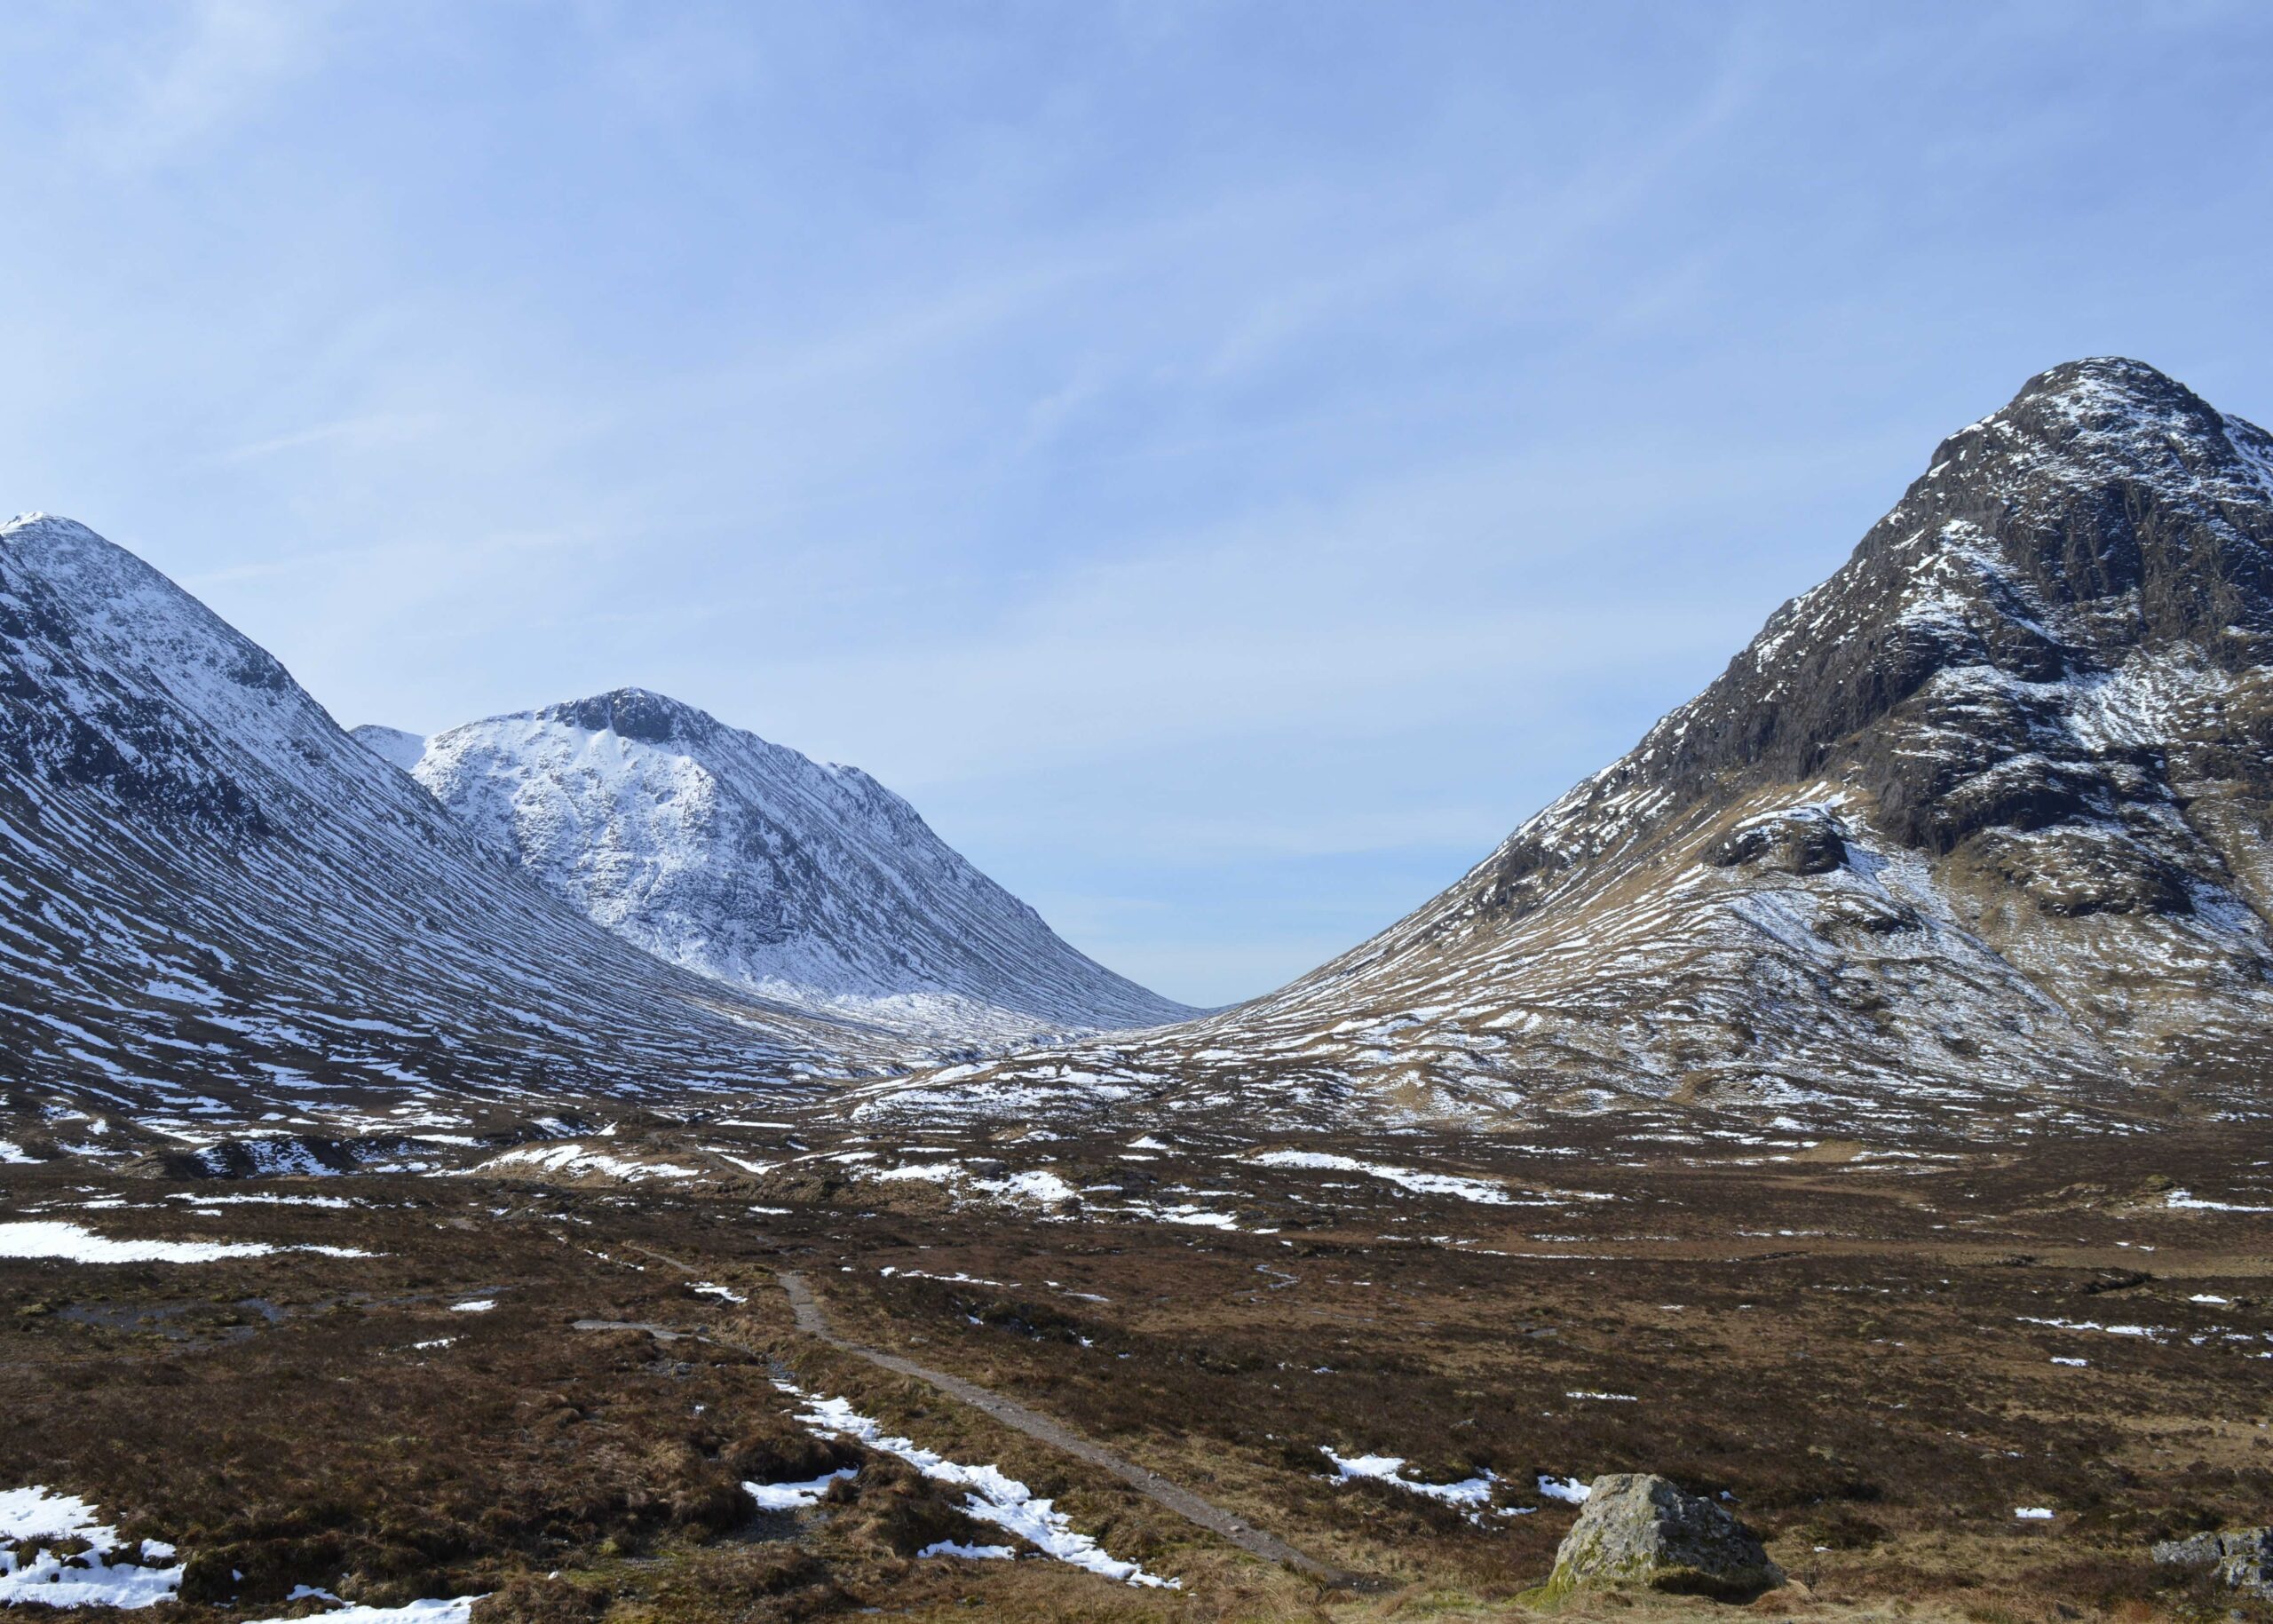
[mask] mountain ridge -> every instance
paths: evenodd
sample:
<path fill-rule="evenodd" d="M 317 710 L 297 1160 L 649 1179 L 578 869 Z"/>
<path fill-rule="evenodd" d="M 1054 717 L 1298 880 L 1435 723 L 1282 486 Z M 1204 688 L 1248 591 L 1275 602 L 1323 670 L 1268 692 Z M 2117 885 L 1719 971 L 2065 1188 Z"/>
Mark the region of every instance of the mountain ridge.
<path fill-rule="evenodd" d="M 6 1102 L 12 1116 L 113 1124 L 148 1140 L 207 1144 L 227 1125 L 267 1119 L 318 1134 L 373 1131 L 400 1112 L 414 1121 L 455 1101 L 551 1111 L 572 1099 L 730 1088 L 810 1094 L 820 1075 L 882 1069 L 883 1043 L 873 1027 L 816 1018 L 672 970 L 598 930 L 479 847 L 422 788 L 349 738 L 273 658 L 147 564 L 76 522 L 39 514 L 0 527 L 0 1008 L 5 1010 Z"/>
<path fill-rule="evenodd" d="M 1785 603 L 1714 680 L 1401 921 L 1278 991 L 1224 1011 L 1188 1012 L 1094 964 L 937 838 L 913 807 L 856 768 L 822 765 L 667 696 L 630 687 L 475 723 L 426 739 L 369 726 L 346 735 L 275 660 L 147 566 L 75 522 L 33 515 L 0 527 L 0 884 L 13 905 L 0 941 L 12 1112 L 121 1110 L 158 1135 L 198 1143 L 230 1117 L 339 1128 L 474 1098 L 520 1112 L 570 1098 L 773 1089 L 853 1120 L 1227 1113 L 1243 1128 L 1511 1121 L 1530 1112 L 1660 1101 L 1770 1111 L 1832 1128 L 2079 1121 L 2249 1107 L 2273 1023 L 2273 439 L 2141 362 L 2099 357 L 2052 368 L 1952 437 L 1826 581 Z"/>
<path fill-rule="evenodd" d="M 483 843 L 604 927 L 672 963 L 791 1004 L 875 1023 L 932 1042 L 999 1043 L 1057 1032 L 1159 1026 L 1195 1013 L 1105 970 L 1058 938 L 1032 907 L 1002 889 L 939 838 L 913 806 L 857 767 L 818 763 L 678 700 L 629 686 L 465 725 L 431 737 L 411 772 Z"/>
<path fill-rule="evenodd" d="M 363 724 L 347 729 L 349 736 L 367 749 L 404 772 L 408 772 L 423 752 L 425 741 L 424 736 L 379 725 Z"/>
<path fill-rule="evenodd" d="M 1668 713 L 1628 753 L 1525 821 L 1456 883 L 1383 931 L 1274 993 L 1133 1047 L 1030 1056 L 870 1091 L 868 1113 L 1081 1107 L 1085 1078 L 1118 1100 L 1272 1111 L 1294 1121 L 1379 1113 L 1419 1121 L 1633 1097 L 1819 1105 L 1827 1111 L 1917 1116 L 1929 1098 L 2008 1110 L 2039 1089 L 2134 1104 L 2159 1079 L 2238 1076 L 2273 1030 L 2266 917 L 2273 909 L 2273 440 L 2141 362 L 2098 357 L 2039 373 L 2005 407 L 1954 434 L 1829 580 L 1786 602 L 1703 693 Z"/>

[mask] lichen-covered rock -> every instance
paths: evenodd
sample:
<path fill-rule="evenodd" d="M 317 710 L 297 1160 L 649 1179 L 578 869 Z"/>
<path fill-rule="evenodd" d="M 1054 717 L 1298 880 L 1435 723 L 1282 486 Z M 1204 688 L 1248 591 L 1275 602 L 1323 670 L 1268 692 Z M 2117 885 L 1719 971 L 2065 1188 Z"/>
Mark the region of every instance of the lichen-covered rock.
<path fill-rule="evenodd" d="M 1718 1503 L 1686 1493 L 1667 1478 L 1651 1474 L 1612 1474 L 1596 1478 L 1577 1523 L 1558 1549 L 1555 1571 L 1546 1588 L 1550 1596 L 1577 1589 L 1630 1586 L 1675 1593 L 1745 1598 L 1784 1584 L 1785 1573 L 1769 1558 L 1760 1541 Z"/>
<path fill-rule="evenodd" d="M 2218 1579 L 2245 1596 L 2273 1601 L 2273 1527 L 2259 1527 L 2198 1534 L 2182 1540 L 2158 1542 L 2151 1551 L 2158 1564 L 2213 1568 Z"/>

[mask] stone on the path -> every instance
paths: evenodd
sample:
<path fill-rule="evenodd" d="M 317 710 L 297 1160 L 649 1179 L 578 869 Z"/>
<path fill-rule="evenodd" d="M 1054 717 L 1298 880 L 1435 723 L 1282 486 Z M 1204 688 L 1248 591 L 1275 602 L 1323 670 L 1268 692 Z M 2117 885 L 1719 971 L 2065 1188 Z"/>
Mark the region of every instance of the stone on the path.
<path fill-rule="evenodd" d="M 1596 1478 L 1577 1522 L 1558 1549 L 1555 1571 L 1545 1589 L 1550 1598 L 1576 1589 L 1628 1586 L 1675 1593 L 1743 1599 L 1784 1584 L 1786 1575 L 1768 1557 L 1760 1541 L 1720 1504 L 1686 1493 L 1665 1477 L 1648 1474 L 1611 1474 Z"/>
<path fill-rule="evenodd" d="M 2152 1549 L 2153 1558 L 2158 1564 L 2213 1568 L 2220 1580 L 2247 1596 L 2273 1600 L 2273 1527 L 2257 1527 L 2198 1534 L 2180 1540 L 2158 1542 Z"/>

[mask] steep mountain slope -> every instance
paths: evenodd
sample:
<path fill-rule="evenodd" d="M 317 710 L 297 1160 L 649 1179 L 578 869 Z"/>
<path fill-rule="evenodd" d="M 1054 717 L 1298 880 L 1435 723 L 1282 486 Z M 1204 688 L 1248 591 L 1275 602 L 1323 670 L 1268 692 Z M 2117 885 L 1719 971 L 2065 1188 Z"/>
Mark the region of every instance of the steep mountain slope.
<path fill-rule="evenodd" d="M 75 522 L 36 515 L 0 527 L 0 1086 L 13 1122 L 120 1111 L 111 1126 L 199 1139 L 250 1115 L 358 1132 L 381 1110 L 411 1121 L 438 1100 L 520 1098 L 556 1107 L 585 1094 L 783 1083 L 875 1053 L 875 1034 L 788 1011 L 661 964 L 590 924 L 481 848 L 420 787 L 352 741 L 279 663 L 149 566 Z"/>
<path fill-rule="evenodd" d="M 350 736 L 367 749 L 405 772 L 412 771 L 423 753 L 426 741 L 423 736 L 387 726 L 366 724 L 348 729 Z"/>
<path fill-rule="evenodd" d="M 1662 720 L 1630 753 L 1528 821 L 1454 887 L 1374 939 L 1271 996 L 1131 1047 L 1092 1047 L 937 1074 L 874 1094 L 869 1112 L 1002 1111 L 1119 1097 L 1280 1115 L 1437 1118 L 1638 1095 L 1919 1121 L 1993 1105 L 2060 1110 L 2066 1100 L 2154 1109 L 2161 1085 L 2257 1084 L 2273 1042 L 2273 440 L 2140 362 L 2102 358 L 2043 373 L 2003 409 L 1957 433 L 1831 580 L 1786 604 L 1707 691 Z"/>
<path fill-rule="evenodd" d="M 795 1004 L 854 1016 L 935 1040 L 1001 1039 L 1043 1031 L 1158 1026 L 1194 1014 L 1098 966 L 1058 938 L 1039 916 L 942 843 L 909 804 L 855 768 L 820 764 L 660 694 L 627 689 L 448 730 L 427 741 L 413 773 L 488 847 L 519 862 L 535 880 L 627 940 L 685 968 Z"/>

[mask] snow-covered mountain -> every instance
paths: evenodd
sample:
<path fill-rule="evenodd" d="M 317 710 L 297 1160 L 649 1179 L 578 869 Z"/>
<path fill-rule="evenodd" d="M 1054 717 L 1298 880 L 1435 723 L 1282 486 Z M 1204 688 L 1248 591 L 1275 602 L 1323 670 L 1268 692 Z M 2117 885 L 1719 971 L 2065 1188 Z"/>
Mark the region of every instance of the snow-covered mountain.
<path fill-rule="evenodd" d="M 939 838 L 910 805 L 856 768 L 821 764 L 662 695 L 631 688 L 453 728 L 426 741 L 411 772 L 481 841 L 606 928 L 672 963 L 788 1003 L 867 1020 L 935 1042 L 995 1041 L 1042 1032 L 1154 1026 L 1194 1014 L 1096 964 L 1055 934 L 1034 909 L 995 884 Z M 394 760 L 409 734 L 360 729 L 357 735 Z"/>
<path fill-rule="evenodd" d="M 2177 1110 L 2189 1094 L 2262 1098 L 2273 1004 L 2273 440 L 2140 362 L 2099 358 L 2033 377 L 2006 408 L 1956 433 L 1833 577 L 1784 606 L 1706 693 L 1667 716 L 1631 752 L 1526 822 L 1460 883 L 1387 931 L 1271 996 L 1144 1041 L 1035 1053 L 879 1088 L 863 1109 L 883 1113 L 1089 1109 L 1096 1100 L 1232 1108 L 1247 1117 L 1446 1119 L 1635 1097 L 1768 1105 L 1887 1125 L 1985 1110 Z"/>
<path fill-rule="evenodd" d="M 77 1137 L 210 1138 L 218 1124 L 263 1118 L 308 1132 L 360 1133 L 392 1120 L 417 1122 L 437 1100 L 522 1101 L 553 1110 L 582 1096 L 773 1085 L 812 1092 L 814 1073 L 875 1065 L 884 1050 L 875 1030 L 815 1018 L 666 965 L 606 932 L 496 858 L 410 779 L 349 739 L 276 661 L 146 564 L 70 520 L 34 515 L 0 528 L 0 1099 L 14 1131 L 47 1115 Z"/>
<path fill-rule="evenodd" d="M 386 726 L 366 724 L 348 729 L 351 736 L 366 749 L 405 772 L 409 772 L 416 766 L 424 751 L 426 741 L 424 736 Z"/>

